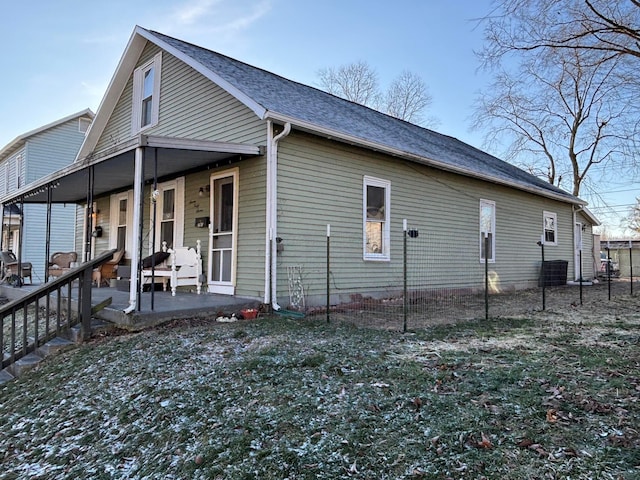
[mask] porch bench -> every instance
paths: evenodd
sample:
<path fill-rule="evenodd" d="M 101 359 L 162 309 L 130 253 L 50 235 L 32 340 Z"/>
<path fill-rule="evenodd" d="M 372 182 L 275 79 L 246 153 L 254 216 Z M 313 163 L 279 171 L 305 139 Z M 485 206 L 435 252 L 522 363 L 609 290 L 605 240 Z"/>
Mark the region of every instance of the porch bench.
<path fill-rule="evenodd" d="M 167 291 L 167 285 L 170 279 L 171 273 L 171 269 L 167 261 L 171 255 L 166 243 L 163 241 L 161 250 L 143 259 L 142 258 L 141 280 L 143 285 L 147 285 L 152 283 L 162 283 L 163 287 L 163 291 Z"/>
<path fill-rule="evenodd" d="M 172 296 L 175 296 L 177 287 L 191 285 L 196 286 L 197 294 L 201 294 L 202 261 L 201 252 L 201 241 L 197 240 L 195 249 L 191 247 L 177 247 L 173 249 L 168 249 L 163 244 L 163 251 L 169 254 L 168 258 L 161 256 L 159 251 L 155 254 L 157 259 L 164 258 L 153 268 L 144 266 L 141 273 L 143 284 L 150 284 L 153 275 L 155 282 L 161 282 L 163 285 L 163 291 L 167 291 L 167 282 L 170 285 Z"/>

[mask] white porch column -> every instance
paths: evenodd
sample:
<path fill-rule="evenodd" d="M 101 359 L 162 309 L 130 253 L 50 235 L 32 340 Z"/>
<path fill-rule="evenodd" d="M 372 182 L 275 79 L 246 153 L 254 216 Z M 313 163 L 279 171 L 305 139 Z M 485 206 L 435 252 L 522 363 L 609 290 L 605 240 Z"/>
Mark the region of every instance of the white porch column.
<path fill-rule="evenodd" d="M 141 211 L 141 201 L 143 193 L 143 187 L 142 183 L 143 169 L 144 152 L 142 147 L 137 147 L 135 151 L 134 189 L 133 200 L 133 215 L 132 236 L 135 247 L 132 252 L 131 259 L 131 266 L 130 289 L 129 306 L 124 312 L 129 313 L 135 311 L 137 299 L 138 267 L 140 261 L 139 254 L 140 249 L 138 244 L 140 237 L 140 229 L 142 212 Z"/>

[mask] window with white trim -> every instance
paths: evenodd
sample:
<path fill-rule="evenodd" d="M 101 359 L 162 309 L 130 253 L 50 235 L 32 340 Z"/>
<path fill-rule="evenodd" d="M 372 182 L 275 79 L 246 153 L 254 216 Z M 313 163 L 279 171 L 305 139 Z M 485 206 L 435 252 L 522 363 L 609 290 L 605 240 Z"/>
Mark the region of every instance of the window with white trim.
<path fill-rule="evenodd" d="M 82 117 L 78 119 L 78 129 L 79 133 L 86 133 L 90 125 L 92 120 L 90 118 Z"/>
<path fill-rule="evenodd" d="M 490 263 L 495 262 L 495 222 L 496 218 L 495 211 L 495 201 L 481 199 L 479 209 L 480 257 L 480 261 L 484 262 L 486 257 Z M 486 243 L 488 237 L 488 250 Z M 488 252 L 488 257 L 486 256 Z"/>
<path fill-rule="evenodd" d="M 5 195 L 7 192 L 7 165 L 5 161 L 4 163 L 0 164 L 0 195 Z"/>
<path fill-rule="evenodd" d="M 183 247 L 184 225 L 184 177 L 180 177 L 174 180 L 158 184 L 156 199 L 156 247 L 150 251 L 159 251 L 165 241 L 169 248 Z"/>
<path fill-rule="evenodd" d="M 363 259 L 370 260 L 386 261 L 390 260 L 390 182 L 386 180 L 365 176 L 363 183 Z"/>
<path fill-rule="evenodd" d="M 16 187 L 21 188 L 24 184 L 24 159 L 23 154 L 16 155 Z"/>
<path fill-rule="evenodd" d="M 159 111 L 160 83 L 162 54 L 158 52 L 152 60 L 134 70 L 133 81 L 133 97 L 132 130 L 135 133 L 154 126 L 158 123 Z"/>
<path fill-rule="evenodd" d="M 119 250 L 124 249 L 126 257 L 129 258 L 132 251 L 132 240 L 130 237 L 130 229 L 133 223 L 133 215 L 132 211 L 133 199 L 133 190 L 111 195 L 110 202 L 110 233 L 109 242 L 110 248 L 114 248 Z"/>
<path fill-rule="evenodd" d="M 543 214 L 543 229 L 544 239 L 545 245 L 557 245 L 557 217 L 556 213 L 544 211 Z"/>

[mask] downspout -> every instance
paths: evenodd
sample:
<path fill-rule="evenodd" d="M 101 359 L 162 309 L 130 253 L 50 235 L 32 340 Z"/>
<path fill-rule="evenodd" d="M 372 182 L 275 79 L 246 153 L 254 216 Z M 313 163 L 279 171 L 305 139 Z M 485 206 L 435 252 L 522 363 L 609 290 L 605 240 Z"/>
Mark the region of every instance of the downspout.
<path fill-rule="evenodd" d="M 270 303 L 272 307 L 275 311 L 280 310 L 280 306 L 277 302 L 277 254 L 276 250 L 277 226 L 277 165 L 278 161 L 277 152 L 278 142 L 289 134 L 291 130 L 291 123 L 285 122 L 283 131 L 274 137 L 273 134 L 273 125 L 270 119 L 267 122 L 268 130 L 267 135 L 268 139 L 267 150 L 267 190 L 266 221 L 267 227 L 265 270 L 265 303 Z"/>
<path fill-rule="evenodd" d="M 141 214 L 142 185 L 143 147 L 137 147 L 135 151 L 134 189 L 133 212 L 132 238 L 137 240 L 140 236 Z M 124 311 L 125 314 L 129 314 L 136 310 L 137 304 L 138 264 L 139 266 L 139 249 L 136 248 L 131 258 L 131 269 L 129 306 Z"/>

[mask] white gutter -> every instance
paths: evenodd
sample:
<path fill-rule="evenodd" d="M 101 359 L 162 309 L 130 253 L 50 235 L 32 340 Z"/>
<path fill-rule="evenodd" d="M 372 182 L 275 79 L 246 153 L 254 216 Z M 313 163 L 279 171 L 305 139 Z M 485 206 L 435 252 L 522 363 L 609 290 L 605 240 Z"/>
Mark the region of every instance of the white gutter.
<path fill-rule="evenodd" d="M 275 239 L 277 238 L 277 150 L 278 142 L 289 134 L 291 130 L 291 122 L 286 122 L 284 126 L 284 130 L 275 137 L 273 135 L 273 126 L 271 120 L 267 120 L 267 176 L 266 211 L 266 234 L 265 257 L 265 299 L 264 303 L 270 303 L 273 309 L 277 311 L 281 308 L 277 302 L 277 248 Z"/>
<path fill-rule="evenodd" d="M 137 147 L 135 151 L 134 189 L 133 204 L 133 215 L 132 238 L 138 241 L 140 237 L 141 210 L 142 186 L 143 147 Z M 136 310 L 137 304 L 137 284 L 139 257 L 140 248 L 136 248 L 131 257 L 131 268 L 129 305 L 124 311 L 125 314 L 129 314 Z"/>

